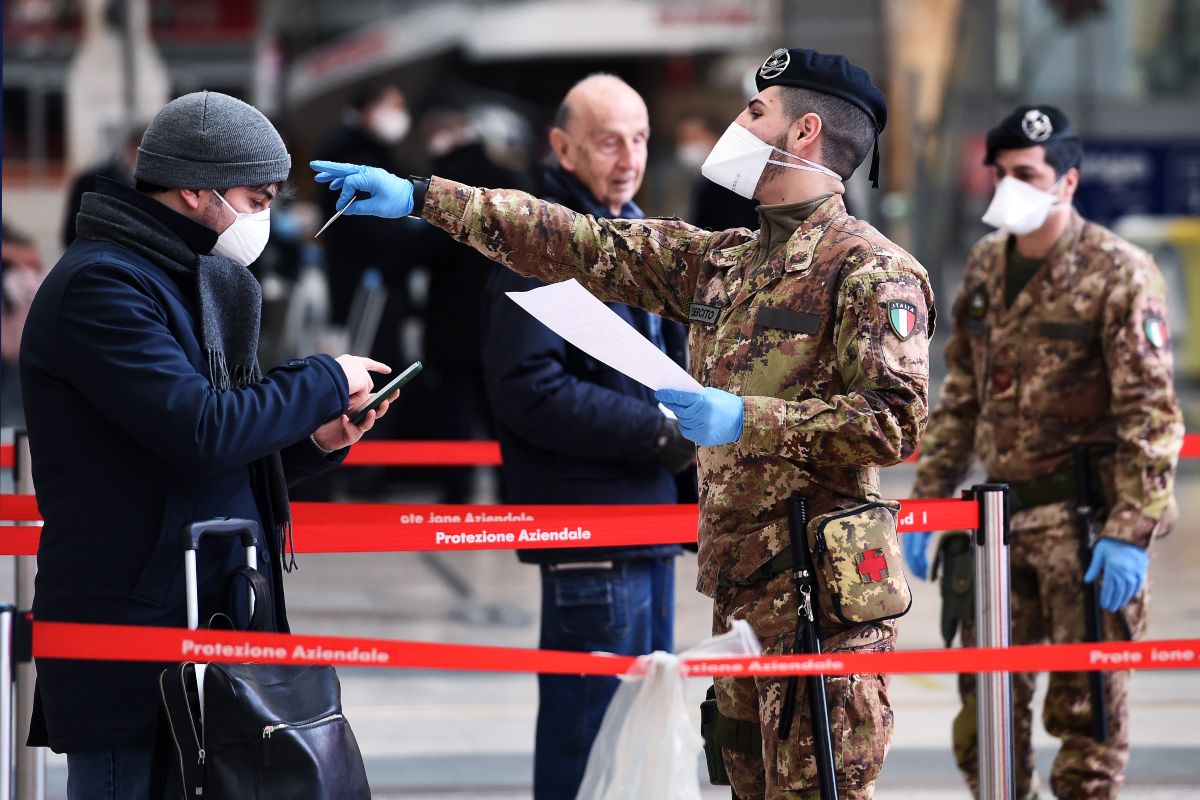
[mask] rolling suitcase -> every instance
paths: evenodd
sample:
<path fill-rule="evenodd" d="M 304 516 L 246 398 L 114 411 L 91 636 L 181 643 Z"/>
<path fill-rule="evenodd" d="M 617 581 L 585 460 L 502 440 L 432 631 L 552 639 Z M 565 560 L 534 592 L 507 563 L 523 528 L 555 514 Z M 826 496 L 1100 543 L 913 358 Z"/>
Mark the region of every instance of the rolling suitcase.
<path fill-rule="evenodd" d="M 332 666 L 305 666 L 185 662 L 164 670 L 159 677 L 162 701 L 175 761 L 183 779 L 184 797 L 217 800 L 236 798 L 327 800 L 370 798 L 370 791 L 357 742 L 342 712 L 339 681 Z M 256 568 L 257 547 L 261 532 L 257 521 L 219 518 L 189 524 L 183 531 L 188 628 L 199 628 L 198 588 L 196 562 L 200 541 L 206 537 L 238 537 L 247 552 L 247 563 L 231 579 L 246 581 L 250 587 L 250 630 L 268 628 L 272 617 L 272 600 L 266 579 Z"/>

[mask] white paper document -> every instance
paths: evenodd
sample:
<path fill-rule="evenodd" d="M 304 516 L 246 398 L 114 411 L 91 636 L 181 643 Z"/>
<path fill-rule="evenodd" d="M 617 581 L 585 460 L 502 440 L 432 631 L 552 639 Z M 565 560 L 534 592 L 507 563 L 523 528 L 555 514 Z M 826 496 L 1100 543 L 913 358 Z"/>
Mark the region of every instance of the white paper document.
<path fill-rule="evenodd" d="M 665 353 L 574 280 L 566 281 L 523 292 L 506 292 L 507 296 L 561 337 L 584 352 L 653 390 L 670 389 L 702 393 L 703 387 Z"/>

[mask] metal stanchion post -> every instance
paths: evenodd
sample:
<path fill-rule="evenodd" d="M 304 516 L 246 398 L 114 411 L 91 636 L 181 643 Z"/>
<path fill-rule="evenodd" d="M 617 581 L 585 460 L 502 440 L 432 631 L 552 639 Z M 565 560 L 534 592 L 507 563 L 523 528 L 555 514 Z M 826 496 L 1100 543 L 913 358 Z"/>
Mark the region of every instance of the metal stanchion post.
<path fill-rule="evenodd" d="M 36 673 L 33 662 L 15 664 L 15 727 L 14 788 L 16 800 L 43 800 L 45 795 L 46 748 L 26 748 L 32 714 Z M 14 438 L 14 469 L 16 473 L 16 492 L 20 494 L 34 494 L 28 436 L 23 430 L 18 430 Z M 18 611 L 31 608 L 36 570 L 36 558 L 28 556 L 19 556 L 14 559 L 16 563 L 16 602 Z"/>
<path fill-rule="evenodd" d="M 15 607 L 11 605 L 0 605 L 0 800 L 11 800 L 13 784 L 13 736 L 14 728 L 12 668 L 13 664 L 13 626 Z"/>
<path fill-rule="evenodd" d="M 974 539 L 975 619 L 977 646 L 989 648 L 1007 648 L 1011 645 L 1008 486 L 1001 484 L 982 484 L 972 488 L 971 493 L 980 506 L 980 522 Z M 976 677 L 979 792 L 981 800 L 1012 800 L 1015 796 L 1011 673 L 978 673 Z"/>

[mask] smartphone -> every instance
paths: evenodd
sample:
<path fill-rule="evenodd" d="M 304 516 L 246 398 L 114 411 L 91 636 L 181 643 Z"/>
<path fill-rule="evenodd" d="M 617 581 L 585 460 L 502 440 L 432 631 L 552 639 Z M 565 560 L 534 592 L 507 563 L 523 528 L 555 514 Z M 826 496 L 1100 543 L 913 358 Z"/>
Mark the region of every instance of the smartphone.
<path fill-rule="evenodd" d="M 375 409 L 386 399 L 422 371 L 423 367 L 422 362 L 418 361 L 412 364 L 390 381 L 382 388 L 370 396 L 368 400 L 350 413 L 350 422 L 357 425 L 361 422 L 368 412 Z"/>

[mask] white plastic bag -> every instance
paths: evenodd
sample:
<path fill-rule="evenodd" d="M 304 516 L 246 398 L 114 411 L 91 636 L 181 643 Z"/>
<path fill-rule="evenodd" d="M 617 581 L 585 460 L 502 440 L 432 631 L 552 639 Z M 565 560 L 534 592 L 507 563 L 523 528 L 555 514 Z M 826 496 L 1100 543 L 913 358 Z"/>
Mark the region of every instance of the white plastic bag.
<path fill-rule="evenodd" d="M 729 632 L 703 641 L 679 655 L 658 651 L 648 656 L 642 656 L 622 680 L 607 710 L 592 748 L 577 800 L 701 800 L 697 760 L 704 742 L 690 721 L 686 704 L 684 660 L 761 655 L 761 647 L 745 620 L 735 620 Z"/>

